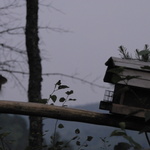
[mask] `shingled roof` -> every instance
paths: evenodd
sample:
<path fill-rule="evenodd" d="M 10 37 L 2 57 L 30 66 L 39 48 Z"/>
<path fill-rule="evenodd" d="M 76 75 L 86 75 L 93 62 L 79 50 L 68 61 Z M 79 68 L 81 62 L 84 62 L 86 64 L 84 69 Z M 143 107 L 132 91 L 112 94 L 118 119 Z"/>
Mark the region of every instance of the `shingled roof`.
<path fill-rule="evenodd" d="M 123 77 L 130 76 L 139 76 L 138 78 L 132 79 L 128 82 L 128 85 L 140 87 L 145 88 L 149 88 L 150 90 L 150 62 L 145 62 L 133 59 L 125 59 L 113 57 L 110 57 L 106 63 L 104 64 L 107 66 L 107 70 L 105 75 L 104 80 L 106 82 L 112 83 L 112 78 L 113 74 L 108 72 L 109 70 L 114 68 L 121 67 L 123 68 L 123 73 L 122 71 L 119 75 Z M 117 83 L 124 84 L 125 84 L 124 80 Z"/>

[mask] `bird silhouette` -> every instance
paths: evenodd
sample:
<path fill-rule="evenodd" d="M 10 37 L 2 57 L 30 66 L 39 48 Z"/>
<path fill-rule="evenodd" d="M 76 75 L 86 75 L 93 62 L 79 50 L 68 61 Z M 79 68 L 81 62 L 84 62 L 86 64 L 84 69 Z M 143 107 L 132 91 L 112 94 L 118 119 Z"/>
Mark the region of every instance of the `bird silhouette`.
<path fill-rule="evenodd" d="M 0 75 L 0 91 L 3 83 L 4 85 L 7 81 L 7 80 L 4 76 Z"/>

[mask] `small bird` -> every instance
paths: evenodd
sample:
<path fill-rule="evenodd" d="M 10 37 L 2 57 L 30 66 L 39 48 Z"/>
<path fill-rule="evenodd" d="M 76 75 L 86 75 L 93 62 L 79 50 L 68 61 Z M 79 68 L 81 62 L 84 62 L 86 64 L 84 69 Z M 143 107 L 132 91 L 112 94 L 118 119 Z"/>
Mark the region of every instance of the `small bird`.
<path fill-rule="evenodd" d="M 3 83 L 4 85 L 7 81 L 7 79 L 1 75 L 0 76 L 0 90 L 1 92 L 1 87 Z"/>

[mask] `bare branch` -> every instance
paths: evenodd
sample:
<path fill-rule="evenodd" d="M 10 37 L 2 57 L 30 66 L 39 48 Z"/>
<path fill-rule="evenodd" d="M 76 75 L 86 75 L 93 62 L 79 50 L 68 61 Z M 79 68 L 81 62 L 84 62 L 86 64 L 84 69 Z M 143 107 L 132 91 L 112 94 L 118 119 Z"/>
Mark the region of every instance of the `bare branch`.
<path fill-rule="evenodd" d="M 94 86 L 100 88 L 104 88 L 105 89 L 109 87 L 107 87 L 96 84 L 93 82 L 88 81 L 78 77 L 72 76 L 74 75 L 69 75 L 61 73 L 44 73 L 41 75 L 46 76 L 62 76 L 67 78 L 71 78 L 82 82 L 83 83 L 90 84 L 88 85 Z M 0 71 L 2 71 L 10 73 L 20 74 L 25 75 L 29 75 L 29 73 L 27 72 L 19 71 L 15 70 L 11 70 L 5 69 L 1 68 L 3 69 L 0 69 Z"/>
<path fill-rule="evenodd" d="M 26 51 L 24 50 L 19 49 L 15 47 L 10 46 L 3 43 L 0 43 L 0 45 L 3 49 L 4 48 L 8 49 L 14 52 L 16 52 L 22 54 L 26 54 Z"/>
<path fill-rule="evenodd" d="M 83 83 L 90 84 L 88 85 L 94 86 L 100 88 L 109 88 L 107 87 L 96 84 L 93 82 L 88 81 L 78 77 L 71 75 L 69 75 L 61 73 L 45 73 L 42 75 L 51 76 L 49 75 L 57 76 L 61 76 L 74 79 L 82 82 Z"/>
<path fill-rule="evenodd" d="M 0 34 L 8 33 L 11 34 L 19 34 L 19 33 L 13 33 L 12 31 L 16 31 L 17 30 L 17 32 L 18 32 L 19 29 L 20 31 L 20 29 L 24 31 L 25 31 L 25 27 L 21 26 L 23 27 L 17 27 L 11 28 L 4 30 L 0 31 Z M 25 34 L 23 33 L 25 32 L 21 33 L 20 34 Z"/>
<path fill-rule="evenodd" d="M 16 2 L 18 1 L 14 0 L 10 3 L 10 1 L 6 4 L 5 2 L 4 6 L 0 7 L 0 10 L 6 10 L 11 8 L 15 6 L 16 8 L 17 4 L 16 6 L 17 3 Z"/>
<path fill-rule="evenodd" d="M 17 81 L 18 85 L 21 85 L 19 86 L 23 88 L 22 89 L 26 92 L 27 92 L 27 90 L 24 86 L 20 80 L 21 79 L 17 79 L 19 78 L 13 73 L 11 73 L 11 74 L 16 81 Z"/>
<path fill-rule="evenodd" d="M 51 27 L 47 26 L 43 27 L 39 26 L 39 29 L 45 29 L 50 30 L 56 32 L 60 32 L 60 33 L 65 32 L 68 33 L 66 32 L 71 32 L 73 31 L 62 29 L 64 28 L 55 27 Z"/>
<path fill-rule="evenodd" d="M 29 73 L 28 72 L 18 71 L 14 70 L 10 70 L 2 68 L 1 67 L 0 71 L 11 73 L 19 74 L 24 75 L 29 75 Z"/>
<path fill-rule="evenodd" d="M 54 7 L 52 3 L 54 2 L 52 1 L 49 3 L 45 4 L 44 5 L 43 0 L 39 2 L 39 5 L 42 6 L 49 8 L 51 8 L 58 12 L 62 14 L 65 14 L 63 11 L 55 7 Z"/>

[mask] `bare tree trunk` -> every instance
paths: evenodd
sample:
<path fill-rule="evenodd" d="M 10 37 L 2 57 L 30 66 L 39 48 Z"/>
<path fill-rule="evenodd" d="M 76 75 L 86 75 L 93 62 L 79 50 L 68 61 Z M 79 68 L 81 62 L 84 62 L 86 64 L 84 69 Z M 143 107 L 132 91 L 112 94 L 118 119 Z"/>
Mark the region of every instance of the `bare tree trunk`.
<path fill-rule="evenodd" d="M 39 99 L 41 99 L 41 90 L 42 74 L 42 70 L 41 61 L 40 52 L 38 44 L 39 44 L 38 29 L 38 0 L 27 0 L 26 7 L 27 11 L 26 22 L 26 45 L 28 58 L 29 72 L 29 79 L 28 94 L 28 98 L 29 102 L 38 102 Z M 31 116 L 29 117 L 30 121 L 29 145 L 30 149 L 38 150 L 42 149 L 42 118 L 40 117 L 35 117 Z"/>

